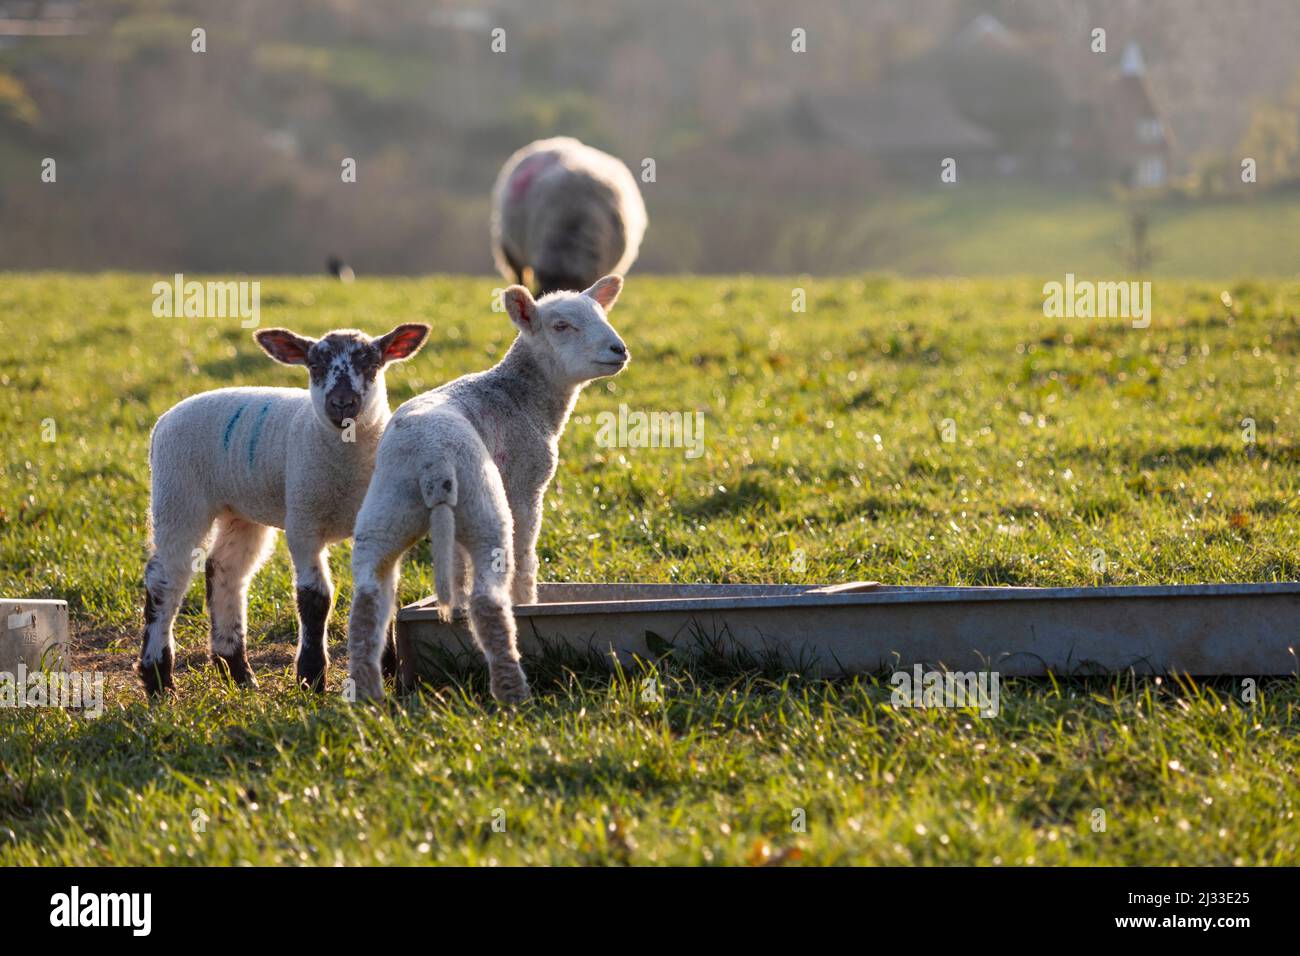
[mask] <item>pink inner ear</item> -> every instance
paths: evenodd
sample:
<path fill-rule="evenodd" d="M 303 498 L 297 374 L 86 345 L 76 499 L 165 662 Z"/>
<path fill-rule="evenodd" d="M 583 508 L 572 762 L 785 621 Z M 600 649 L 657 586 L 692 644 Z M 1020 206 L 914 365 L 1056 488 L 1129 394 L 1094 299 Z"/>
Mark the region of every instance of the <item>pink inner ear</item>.
<path fill-rule="evenodd" d="M 422 330 L 412 329 L 402 331 L 388 342 L 384 350 L 384 358 L 389 359 L 404 358 L 410 354 L 422 339 L 423 334 Z"/>
<path fill-rule="evenodd" d="M 534 303 L 530 302 L 526 296 L 520 293 L 515 293 L 510 296 L 510 301 L 514 304 L 517 314 L 517 318 L 525 324 L 531 326 L 536 313 L 535 307 Z"/>
<path fill-rule="evenodd" d="M 284 362 L 306 361 L 306 353 L 295 340 L 288 336 L 282 335 L 265 335 L 261 340 L 277 358 Z"/>
<path fill-rule="evenodd" d="M 621 289 L 621 284 L 615 280 L 598 282 L 590 292 L 590 297 L 600 304 L 602 308 L 609 309 L 612 303 L 616 300 Z"/>

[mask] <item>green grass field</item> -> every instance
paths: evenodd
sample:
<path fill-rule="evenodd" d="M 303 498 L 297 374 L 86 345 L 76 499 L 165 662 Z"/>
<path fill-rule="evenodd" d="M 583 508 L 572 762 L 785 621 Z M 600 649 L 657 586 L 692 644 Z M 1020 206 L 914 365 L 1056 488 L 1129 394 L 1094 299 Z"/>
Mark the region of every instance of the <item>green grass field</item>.
<path fill-rule="evenodd" d="M 918 191 L 907 195 L 900 218 L 910 234 L 909 248 L 889 257 L 889 267 L 905 273 L 997 276 L 1006 272 L 1009 263 L 1026 272 L 1051 276 L 1070 272 L 1100 280 L 1127 271 L 1126 247 L 1131 242 L 1125 203 L 1095 191 L 980 183 L 978 188 Z M 1175 194 L 1140 202 L 1149 220 L 1153 258 L 1149 273 L 1162 278 L 1216 278 L 1226 281 L 1243 274 L 1295 278 L 1299 271 L 1293 238 L 1300 229 L 1300 192 L 1279 189 L 1268 193 L 1246 193 L 1253 202 L 1240 198 L 1184 198 Z"/>
<path fill-rule="evenodd" d="M 741 182 L 669 207 L 647 234 L 646 252 L 677 271 L 690 272 L 708 254 L 697 221 L 703 215 L 725 226 L 725 249 L 738 270 L 835 275 L 867 267 L 876 272 L 918 277 L 1001 277 L 1011 272 L 1060 279 L 1067 271 L 1099 282 L 1128 274 L 1131 268 L 1131 212 L 1140 208 L 1149 223 L 1149 275 L 1163 280 L 1212 280 L 1230 285 L 1243 275 L 1294 282 L 1299 275 L 1294 236 L 1300 231 L 1300 189 L 1259 190 L 1242 184 L 1230 196 L 1194 197 L 1178 192 L 1121 196 L 1105 185 L 1036 184 L 995 179 L 974 179 L 947 187 L 935 181 L 799 203 L 796 211 L 785 198 L 755 212 L 753 192 Z M 466 208 L 461 215 L 470 223 L 482 211 Z"/>
<path fill-rule="evenodd" d="M 207 624 L 197 581 L 178 622 L 180 698 L 150 709 L 127 669 L 137 648 L 146 531 L 148 431 L 159 413 L 194 391 L 234 384 L 301 384 L 297 371 L 272 364 L 234 319 L 154 319 L 151 276 L 0 276 L 0 434 L 6 450 L 0 500 L 0 594 L 67 598 L 77 634 L 75 664 L 109 673 L 109 711 L 95 720 L 44 709 L 0 710 L 0 863 L 977 863 L 1293 863 L 1300 843 L 1300 684 L 1265 681 L 1251 702 L 1234 680 L 1004 680 L 1000 716 L 983 720 L 971 709 L 893 709 L 886 678 L 825 682 L 777 672 L 650 662 L 666 690 L 659 704 L 641 700 L 642 672 L 611 676 L 551 659 L 527 660 L 538 696 L 520 710 L 501 710 L 486 695 L 484 674 L 377 709 L 312 698 L 290 688 L 294 605 L 284 544 L 253 585 L 249 634 L 261 691 L 230 691 L 204 666 Z M 1154 281 L 1154 322 L 1143 331 L 1119 321 L 1044 319 L 1040 279 L 981 280 L 633 278 L 611 318 L 634 352 L 628 372 L 587 389 L 565 436 L 540 541 L 544 580 L 773 581 L 1047 585 L 1290 580 L 1298 575 L 1300 309 L 1294 284 Z M 389 375 L 391 403 L 497 359 L 513 334 L 486 278 L 335 282 L 264 277 L 261 322 L 314 333 L 345 325 L 377 333 L 404 319 L 433 323 L 425 352 Z M 631 409 L 705 412 L 705 451 L 598 448 L 596 413 Z M 345 545 L 332 558 L 339 595 L 330 635 L 339 685 L 350 583 Z M 403 600 L 431 592 L 427 549 L 416 549 L 403 569 Z M 807 312 L 791 312 L 793 287 L 807 290 Z"/>

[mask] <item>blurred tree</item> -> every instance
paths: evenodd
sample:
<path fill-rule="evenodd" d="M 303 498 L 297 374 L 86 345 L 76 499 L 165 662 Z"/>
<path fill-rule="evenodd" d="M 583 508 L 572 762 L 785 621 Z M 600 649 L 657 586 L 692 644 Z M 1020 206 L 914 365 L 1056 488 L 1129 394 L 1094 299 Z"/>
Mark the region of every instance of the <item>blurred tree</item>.
<path fill-rule="evenodd" d="M 1279 103 L 1258 103 L 1252 111 L 1249 125 L 1237 149 L 1239 156 L 1253 158 L 1256 162 L 1256 180 L 1266 188 L 1300 182 L 1300 71 L 1294 84 Z"/>
<path fill-rule="evenodd" d="M 28 94 L 22 82 L 10 73 L 0 70 L 0 123 L 7 122 L 19 125 L 29 126 L 37 120 L 39 112 L 35 102 Z"/>
<path fill-rule="evenodd" d="M 1128 269 L 1140 275 L 1146 275 L 1155 257 L 1155 252 L 1150 239 L 1150 218 L 1146 209 L 1136 205 L 1130 205 L 1126 212 L 1127 232 L 1122 247 L 1122 257 Z"/>

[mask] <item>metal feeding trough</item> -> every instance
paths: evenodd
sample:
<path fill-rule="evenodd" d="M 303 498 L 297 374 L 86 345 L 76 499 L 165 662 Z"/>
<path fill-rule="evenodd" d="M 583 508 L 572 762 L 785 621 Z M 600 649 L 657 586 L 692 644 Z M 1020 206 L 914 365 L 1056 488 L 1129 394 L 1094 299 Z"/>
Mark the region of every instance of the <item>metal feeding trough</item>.
<path fill-rule="evenodd" d="M 903 586 L 861 582 L 825 587 L 801 585 L 539 584 L 539 603 L 515 607 L 521 651 L 534 653 L 548 646 L 594 652 L 609 660 L 655 659 L 671 647 L 675 656 L 701 652 L 739 655 L 750 660 L 782 662 L 814 677 L 892 671 L 916 666 L 957 671 L 994 670 L 1005 676 L 1076 675 L 1117 673 L 1266 676 L 1297 673 L 1295 647 L 1300 636 L 1300 582 L 1067 588 Z M 403 682 L 434 675 L 445 653 L 477 653 L 463 616 L 442 624 L 431 598 L 402 608 L 396 621 Z"/>
<path fill-rule="evenodd" d="M 62 670 L 69 637 L 69 621 L 67 605 L 64 600 L 32 599 L 0 599 L 0 674 L 16 675 L 21 667 L 29 672 L 37 672 L 43 669 Z"/>

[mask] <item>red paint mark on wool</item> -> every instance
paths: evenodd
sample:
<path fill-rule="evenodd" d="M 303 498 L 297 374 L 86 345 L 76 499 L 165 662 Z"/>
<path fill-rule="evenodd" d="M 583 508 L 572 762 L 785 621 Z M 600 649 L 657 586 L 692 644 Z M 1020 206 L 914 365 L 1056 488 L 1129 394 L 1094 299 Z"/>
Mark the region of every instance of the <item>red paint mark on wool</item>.
<path fill-rule="evenodd" d="M 508 188 L 510 202 L 517 202 L 524 196 L 539 173 L 553 162 L 555 158 L 552 154 L 540 153 L 528 157 L 520 162 L 511 176 Z"/>

